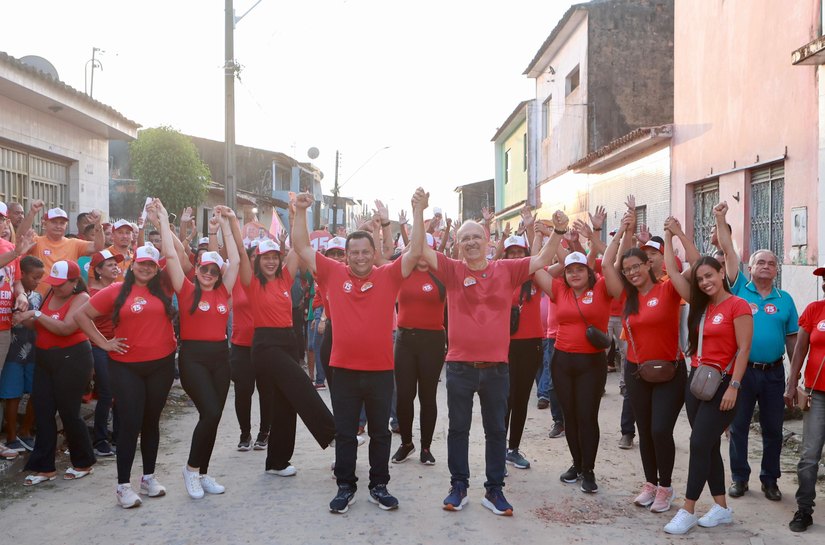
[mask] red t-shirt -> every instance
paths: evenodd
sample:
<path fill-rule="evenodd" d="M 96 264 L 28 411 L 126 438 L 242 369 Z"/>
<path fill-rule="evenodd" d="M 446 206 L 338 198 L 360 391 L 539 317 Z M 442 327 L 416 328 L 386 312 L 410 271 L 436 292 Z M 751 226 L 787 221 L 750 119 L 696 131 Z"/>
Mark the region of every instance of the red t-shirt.
<path fill-rule="evenodd" d="M 825 370 L 819 373 L 820 368 L 825 360 L 825 301 L 816 301 L 807 306 L 800 317 L 798 323 L 810 336 L 810 347 L 804 373 L 804 383 L 806 387 L 811 387 L 820 391 L 825 391 Z"/>
<path fill-rule="evenodd" d="M 353 275 L 347 266 L 317 253 L 316 260 L 318 282 L 326 287 L 326 293 L 333 316 L 341 318 L 334 321 L 334 340 L 329 364 L 333 367 L 365 371 L 384 371 L 394 369 L 392 332 L 395 303 L 403 278 L 400 258 L 372 270 L 368 276 L 361 278 Z"/>
<path fill-rule="evenodd" d="M 150 293 L 147 287 L 134 284 L 119 312 L 119 322 L 114 328 L 114 336 L 125 339 L 125 343 L 129 347 L 125 354 L 109 352 L 110 359 L 121 362 L 146 362 L 161 359 L 176 351 L 177 344 L 171 320 L 167 317 L 165 308 L 161 300 Z M 101 314 L 112 315 L 115 301 L 122 287 L 122 283 L 116 282 L 94 294 L 90 302 L 92 307 Z"/>
<path fill-rule="evenodd" d="M 293 279 L 286 267 L 282 267 L 280 276 L 266 282 L 266 286 L 262 286 L 257 276 L 253 275 L 250 285 L 244 287 L 250 305 L 254 328 L 289 328 L 293 326 L 292 315 L 292 307 L 291 290 Z"/>
<path fill-rule="evenodd" d="M 610 306 L 612 299 L 606 288 L 605 280 L 602 276 L 596 282 L 592 290 L 586 290 L 578 300 L 578 307 L 576 301 L 574 291 L 566 285 L 562 278 L 557 278 L 553 280 L 552 290 L 557 312 L 558 328 L 555 348 L 565 352 L 574 353 L 594 354 L 602 351 L 594 346 L 587 340 L 585 333 L 587 326 L 581 315 L 587 320 L 587 324 L 592 325 L 606 333 L 608 325 Z"/>
<path fill-rule="evenodd" d="M 547 296 L 547 317 L 545 327 L 545 338 L 551 339 L 555 339 L 558 331 L 558 324 L 557 309 L 556 304 Z"/>
<path fill-rule="evenodd" d="M 543 338 L 544 334 L 544 330 L 541 319 L 541 292 L 535 284 L 531 282 L 529 290 L 530 296 L 529 301 L 526 294 L 521 298 L 522 302 L 518 329 L 515 333 L 511 335 L 511 339 L 530 339 Z M 514 290 L 512 302 L 512 306 L 518 306 L 522 289 L 521 285 Z"/>
<path fill-rule="evenodd" d="M 311 302 L 311 309 L 317 309 L 323 306 L 323 299 L 319 290 L 319 285 L 318 287 L 317 281 L 314 286 L 314 294 L 313 298 Z"/>
<path fill-rule="evenodd" d="M 194 284 L 188 280 L 184 280 L 182 287 L 178 293 L 180 325 L 180 340 L 211 341 L 226 341 L 226 333 L 229 316 L 229 294 L 223 283 L 215 289 L 206 291 L 202 290 L 200 300 L 194 313 L 189 313 L 194 300 L 195 290 Z"/>
<path fill-rule="evenodd" d="M 67 336 L 58 335 L 45 328 L 37 319 L 34 324 L 36 333 L 35 343 L 35 347 L 42 349 L 65 348 L 70 347 L 89 339 L 82 330 L 78 329 L 73 333 Z M 52 298 L 51 292 L 43 302 L 40 309 L 43 314 L 57 320 L 64 321 L 67 314 L 74 299 L 74 296 L 70 297 L 59 309 L 49 309 Z"/>
<path fill-rule="evenodd" d="M 13 285 L 15 281 L 20 280 L 19 258 L 16 258 L 0 269 L 0 331 L 9 330 L 12 326 L 12 312 L 14 304 Z M 0 239 L 0 254 L 4 254 L 14 250 L 15 246 L 4 239 Z"/>
<path fill-rule="evenodd" d="M 704 335 L 702 341 L 702 353 L 701 357 L 692 358 L 692 366 L 696 367 L 700 364 L 714 365 L 724 370 L 734 358 L 738 350 L 735 334 L 734 319 L 741 316 L 748 316 L 752 321 L 752 314 L 749 304 L 743 299 L 732 295 L 715 308 L 709 304 L 706 313 L 704 324 Z"/>
<path fill-rule="evenodd" d="M 471 271 L 464 261 L 452 260 L 439 252 L 437 276 L 443 280 L 447 290 L 449 350 L 445 361 L 470 362 L 508 362 L 510 335 L 510 313 L 513 291 L 529 278 L 530 257 L 491 261 L 484 270 Z"/>
<path fill-rule="evenodd" d="M 240 346 L 251 347 L 254 331 L 254 327 L 251 308 L 245 291 L 239 279 L 233 286 L 232 298 L 231 302 L 232 310 L 232 330 L 231 343 Z"/>
<path fill-rule="evenodd" d="M 648 293 L 643 295 L 639 292 L 639 312 L 623 319 L 624 337 L 628 340 L 627 349 L 628 362 L 638 364 L 650 360 L 672 360 L 678 357 L 680 351 L 678 343 L 679 339 L 679 315 L 681 298 L 669 279 L 655 283 Z M 631 337 L 627 333 L 627 321 L 629 321 L 633 342 L 629 342 Z"/>
<path fill-rule="evenodd" d="M 441 300 L 439 289 L 429 272 L 415 269 L 408 278 L 404 279 L 398 294 L 398 318 L 397 322 L 399 327 L 411 329 L 444 330 L 444 308 L 445 302 Z"/>
<path fill-rule="evenodd" d="M 108 340 L 114 338 L 114 326 L 111 319 L 111 314 L 107 313 L 98 317 L 94 321 L 95 325 L 100 333 Z M 90 287 L 88 290 L 90 296 L 93 296 L 102 290 L 100 289 Z"/>

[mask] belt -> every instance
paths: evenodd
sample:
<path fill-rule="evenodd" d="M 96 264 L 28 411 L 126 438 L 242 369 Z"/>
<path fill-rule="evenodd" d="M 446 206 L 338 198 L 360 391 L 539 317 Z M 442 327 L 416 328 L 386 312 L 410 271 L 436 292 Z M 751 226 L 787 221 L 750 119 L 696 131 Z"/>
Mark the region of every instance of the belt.
<path fill-rule="evenodd" d="M 772 362 L 753 362 L 749 361 L 748 366 L 758 370 L 765 370 L 770 369 L 779 364 L 783 363 L 783 357 L 780 358 Z"/>
<path fill-rule="evenodd" d="M 482 362 L 478 361 L 476 362 L 461 362 L 462 364 L 467 365 L 471 367 L 479 369 L 483 369 L 492 367 L 500 365 L 503 362 Z"/>

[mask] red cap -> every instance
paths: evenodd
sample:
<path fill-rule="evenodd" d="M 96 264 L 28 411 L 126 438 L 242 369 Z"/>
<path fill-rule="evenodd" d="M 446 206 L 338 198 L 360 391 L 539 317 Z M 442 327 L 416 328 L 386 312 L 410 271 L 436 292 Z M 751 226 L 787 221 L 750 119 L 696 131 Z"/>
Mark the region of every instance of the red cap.
<path fill-rule="evenodd" d="M 73 261 L 67 261 L 63 260 L 55 263 L 52 267 L 49 276 L 44 279 L 45 282 L 52 286 L 60 286 L 66 282 L 80 277 L 81 272 L 77 263 Z"/>

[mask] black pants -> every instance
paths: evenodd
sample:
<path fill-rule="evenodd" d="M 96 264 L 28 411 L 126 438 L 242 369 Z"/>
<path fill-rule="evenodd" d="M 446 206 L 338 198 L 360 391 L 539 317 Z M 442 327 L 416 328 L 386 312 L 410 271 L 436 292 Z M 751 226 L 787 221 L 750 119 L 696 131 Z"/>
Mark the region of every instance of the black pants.
<path fill-rule="evenodd" d="M 509 429 L 509 439 L 508 448 L 513 449 L 519 448 L 526 420 L 531 391 L 538 371 L 542 364 L 543 351 L 541 338 L 533 339 L 516 339 L 510 341 L 509 352 L 509 373 L 510 379 L 507 417 L 506 421 Z"/>
<path fill-rule="evenodd" d="M 321 363 L 324 370 L 329 390 L 332 391 L 334 378 L 334 370 L 329 364 L 331 355 L 333 336 L 332 321 L 328 318 L 322 340 L 321 349 Z"/>
<path fill-rule="evenodd" d="M 37 348 L 34 373 L 32 398 L 37 429 L 37 434 L 34 449 L 25 466 L 26 470 L 45 473 L 55 472 L 55 452 L 57 448 L 57 427 L 54 415 L 59 413 L 69 447 L 72 466 L 76 468 L 84 468 L 92 466 L 96 461 L 87 427 L 80 415 L 81 398 L 85 392 L 91 378 L 94 365 L 90 342 L 84 341 L 67 348 L 57 348 L 48 350 Z"/>
<path fill-rule="evenodd" d="M 123 363 L 110 359 L 110 377 L 112 389 L 119 411 L 119 429 L 117 445 L 117 462 L 118 484 L 128 484 L 135 455 L 138 436 L 141 440 L 141 450 L 144 475 L 154 474 L 160 437 L 159 428 L 159 420 L 174 379 L 175 352 L 163 358 L 144 362 Z"/>
<path fill-rule="evenodd" d="M 306 352 L 306 337 L 305 339 L 306 323 L 304 313 L 304 306 L 302 304 L 297 307 L 293 307 L 292 311 L 293 327 L 297 352 L 297 360 L 301 361 L 304 359 Z"/>
<path fill-rule="evenodd" d="M 736 405 L 730 410 L 722 412 L 719 408 L 723 396 L 730 382 L 730 375 L 726 376 L 712 399 L 708 401 L 700 401 L 690 392 L 689 384 L 697 368 L 692 368 L 687 383 L 685 394 L 685 408 L 692 430 L 690 438 L 690 452 L 687 484 L 685 498 L 691 500 L 698 500 L 707 482 L 712 496 L 725 495 L 724 463 L 720 452 L 722 432 L 733 422 L 739 403 L 737 397 Z"/>
<path fill-rule="evenodd" d="M 673 435 L 673 430 L 684 402 L 686 379 L 685 361 L 681 360 L 678 365 L 675 377 L 670 381 L 662 383 L 648 383 L 636 375 L 637 364 L 627 361 L 624 370 L 627 395 L 632 405 L 632 411 L 636 418 L 636 426 L 639 432 L 639 448 L 646 481 L 664 487 L 670 487 L 675 457 L 675 445 Z"/>
<path fill-rule="evenodd" d="M 232 344 L 230 353 L 231 378 L 234 385 L 235 401 L 235 410 L 242 436 L 247 436 L 251 434 L 251 417 L 252 399 L 256 386 L 256 378 L 255 369 L 251 357 L 251 347 Z M 266 435 L 270 434 L 271 420 L 271 402 L 259 386 L 258 388 L 260 418 L 259 435 Z"/>
<path fill-rule="evenodd" d="M 394 379 L 393 371 L 358 371 L 336 368 L 335 388 L 331 392 L 335 421 L 336 457 L 335 476 L 339 485 L 346 484 L 355 488 L 358 479 L 355 474 L 357 454 L 357 441 L 356 437 L 362 405 L 366 410 L 369 438 L 369 460 L 370 464 L 369 481 L 369 489 L 379 484 L 386 484 L 390 481 L 389 464 L 391 444 L 391 433 L 388 427 L 391 409 Z"/>
<path fill-rule="evenodd" d="M 272 421 L 266 464 L 266 469 L 281 470 L 290 465 L 290 460 L 294 451 L 297 414 L 322 448 L 328 447 L 336 434 L 332 415 L 297 360 L 295 338 L 293 328 L 256 328 L 253 339 L 252 358 L 258 379 L 259 391 L 264 391 L 270 402 Z"/>
<path fill-rule="evenodd" d="M 564 352 L 556 348 L 551 366 L 553 383 L 563 410 L 566 440 L 573 459 L 573 465 L 580 471 L 590 471 L 594 470 L 600 435 L 598 413 L 607 375 L 604 351 L 593 354 L 584 354 Z"/>
<path fill-rule="evenodd" d="M 394 350 L 395 364 L 395 378 L 397 393 L 397 416 L 402 442 L 407 444 L 412 442 L 412 430 L 414 415 L 414 401 L 417 393 L 419 399 L 421 444 L 421 449 L 429 449 L 431 445 L 437 418 L 437 406 L 436 395 L 438 383 L 445 357 L 445 332 L 441 330 L 430 330 L 398 328 Z"/>
<path fill-rule="evenodd" d="M 208 474 L 208 466 L 214 446 L 217 432 L 228 392 L 230 379 L 229 352 L 226 341 L 189 341 L 185 340 L 180 343 L 179 363 L 181 384 L 199 411 L 199 419 L 193 432 L 188 462 L 189 467 L 199 468 L 201 474 Z"/>

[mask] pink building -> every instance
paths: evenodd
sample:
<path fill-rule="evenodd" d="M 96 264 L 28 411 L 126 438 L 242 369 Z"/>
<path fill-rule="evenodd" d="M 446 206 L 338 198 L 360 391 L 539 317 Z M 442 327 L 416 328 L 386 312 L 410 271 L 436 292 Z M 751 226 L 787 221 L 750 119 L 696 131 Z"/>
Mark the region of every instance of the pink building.
<path fill-rule="evenodd" d="M 796 0 L 790 3 L 773 0 L 676 0 L 675 19 L 674 130 L 672 154 L 671 207 L 705 253 L 709 251 L 708 234 L 713 223 L 712 207 L 723 199 L 730 205 L 729 221 L 744 261 L 758 248 L 770 248 L 783 260 L 781 286 L 792 293 L 800 306 L 817 297 L 817 285 L 811 273 L 818 260 L 818 174 L 819 104 L 815 66 L 793 66 L 790 53 L 820 35 L 820 0 Z"/>

